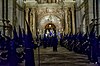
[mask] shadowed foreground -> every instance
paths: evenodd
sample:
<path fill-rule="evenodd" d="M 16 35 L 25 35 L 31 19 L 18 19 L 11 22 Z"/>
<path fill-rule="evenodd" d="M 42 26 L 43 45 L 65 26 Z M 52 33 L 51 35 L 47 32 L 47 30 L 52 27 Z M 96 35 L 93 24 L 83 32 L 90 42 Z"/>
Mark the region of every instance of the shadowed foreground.
<path fill-rule="evenodd" d="M 88 60 L 86 55 L 79 54 L 72 52 L 68 51 L 67 49 L 62 47 L 58 47 L 58 52 L 53 52 L 53 49 L 49 47 L 45 49 L 41 48 L 40 49 L 40 66 L 95 66 L 97 65 L 89 64 L 89 60 Z M 35 56 L 36 66 L 38 66 L 38 49 L 36 49 L 35 52 Z"/>

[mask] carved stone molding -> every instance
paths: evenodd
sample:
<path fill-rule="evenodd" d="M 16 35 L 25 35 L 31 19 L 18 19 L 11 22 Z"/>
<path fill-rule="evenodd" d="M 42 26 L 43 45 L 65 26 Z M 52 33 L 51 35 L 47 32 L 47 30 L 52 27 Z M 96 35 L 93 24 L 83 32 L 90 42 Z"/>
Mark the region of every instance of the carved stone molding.
<path fill-rule="evenodd" d="M 27 7 L 36 7 L 37 5 L 37 1 L 31 0 L 33 1 L 24 1 L 24 3 L 26 6 Z"/>
<path fill-rule="evenodd" d="M 30 8 L 25 8 L 25 12 L 28 13 L 29 9 Z"/>
<path fill-rule="evenodd" d="M 67 0 L 63 1 L 64 3 L 64 7 L 73 7 L 73 6 L 75 3 L 75 1 L 71 0 Z"/>
<path fill-rule="evenodd" d="M 37 12 L 38 18 L 38 20 L 42 20 L 40 19 L 47 15 L 54 15 L 61 19 L 63 19 L 64 15 L 64 11 L 60 8 L 38 8 Z"/>
<path fill-rule="evenodd" d="M 37 26 L 37 27 L 41 29 L 45 29 L 45 27 L 48 23 L 52 23 L 53 24 L 57 27 L 59 27 L 56 29 L 61 29 L 62 28 L 62 24 L 61 20 L 57 17 L 53 15 L 46 15 L 48 16 L 44 16 L 40 21 Z"/>
<path fill-rule="evenodd" d="M 68 8 L 72 8 L 71 9 L 72 12 L 74 11 L 74 7 L 75 1 L 71 0 L 64 0 L 63 3 L 51 3 L 47 4 L 49 3 L 42 4 L 38 4 L 37 2 L 30 0 L 32 1 L 25 1 L 24 4 L 25 2 L 27 9 L 26 7 L 26 15 L 28 13 L 29 9 L 27 8 L 29 8 L 33 9 L 31 11 L 32 16 L 31 19 L 32 17 L 31 23 L 32 21 L 31 25 L 32 23 L 31 27 L 32 25 L 31 29 L 33 29 L 33 32 L 36 32 L 36 29 L 37 28 L 38 29 L 42 29 L 43 30 L 46 24 L 51 23 L 51 22 L 52 21 L 52 22 L 57 28 L 58 26 L 57 30 L 62 29 L 63 29 L 64 26 L 65 26 L 65 31 L 67 34 L 69 30 L 70 33 L 71 29 L 71 24 L 70 15 L 68 9 Z M 50 16 L 50 14 L 53 18 L 51 20 L 51 21 L 49 21 L 48 20 L 48 16 Z M 73 23 L 72 24 L 74 25 L 74 20 L 73 18 L 72 21 Z M 72 17 L 74 18 L 74 15 Z M 35 25 L 37 27 L 35 28 Z M 71 13 L 73 14 L 75 13 L 73 13 Z M 67 25 L 63 25 L 65 24 Z M 74 28 L 74 26 L 72 27 Z M 28 18 L 28 15 L 27 16 Z"/>

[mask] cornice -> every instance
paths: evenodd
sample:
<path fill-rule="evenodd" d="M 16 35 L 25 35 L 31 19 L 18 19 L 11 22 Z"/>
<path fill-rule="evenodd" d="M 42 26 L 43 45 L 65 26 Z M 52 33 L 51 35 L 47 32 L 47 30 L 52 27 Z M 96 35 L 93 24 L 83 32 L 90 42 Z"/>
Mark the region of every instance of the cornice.
<path fill-rule="evenodd" d="M 62 8 L 62 6 L 67 7 L 73 7 L 73 6 L 75 3 L 75 1 L 69 0 L 68 1 L 66 0 L 64 1 L 62 1 L 64 2 L 59 4 L 57 3 L 48 3 L 38 4 L 37 1 L 24 1 L 24 3 L 26 6 L 27 7 L 32 7 L 30 8 L 35 7 L 44 7 L 53 8 L 51 7 L 55 8 L 54 7 L 58 8 Z"/>
<path fill-rule="evenodd" d="M 46 3 L 44 4 L 38 4 L 38 7 L 43 7 L 52 8 L 56 7 L 57 8 L 61 8 L 61 5 L 54 3 L 49 3 L 51 4 Z"/>
<path fill-rule="evenodd" d="M 37 1 L 24 1 L 25 6 L 28 7 L 36 7 L 37 5 Z"/>
<path fill-rule="evenodd" d="M 64 3 L 64 7 L 73 7 L 73 6 L 76 2 L 77 1 L 67 0 L 62 2 Z"/>

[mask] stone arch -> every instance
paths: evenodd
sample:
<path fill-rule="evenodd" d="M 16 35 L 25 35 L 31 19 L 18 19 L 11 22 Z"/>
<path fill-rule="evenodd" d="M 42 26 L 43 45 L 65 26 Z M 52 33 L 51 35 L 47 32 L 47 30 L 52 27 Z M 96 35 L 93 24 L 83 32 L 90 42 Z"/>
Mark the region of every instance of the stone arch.
<path fill-rule="evenodd" d="M 50 23 L 54 24 L 56 28 L 55 30 L 57 34 L 58 32 L 61 32 L 63 28 L 61 20 L 60 20 L 61 19 L 53 15 L 48 15 L 43 17 L 43 18 L 41 18 L 41 20 L 40 19 L 38 23 L 37 29 L 39 29 L 37 30 L 40 34 L 43 34 L 45 30 L 45 26 Z M 39 31 L 38 30 L 39 30 Z"/>
<path fill-rule="evenodd" d="M 48 23 L 45 27 L 45 32 L 44 32 L 45 34 L 48 30 L 50 33 L 50 29 L 53 33 L 56 33 L 56 26 L 52 23 Z"/>
<path fill-rule="evenodd" d="M 60 18 L 59 18 L 54 15 L 47 15 L 43 17 L 42 16 L 41 20 L 39 20 L 38 24 L 39 22 L 38 27 L 38 29 L 44 29 L 47 24 L 50 23 L 54 24 L 54 25 L 59 28 L 56 29 L 61 29 L 62 28 L 62 24 Z"/>
<path fill-rule="evenodd" d="M 49 28 L 53 29 L 56 29 L 56 26 L 54 24 L 50 23 L 48 23 L 45 27 L 45 29 L 51 29 Z"/>

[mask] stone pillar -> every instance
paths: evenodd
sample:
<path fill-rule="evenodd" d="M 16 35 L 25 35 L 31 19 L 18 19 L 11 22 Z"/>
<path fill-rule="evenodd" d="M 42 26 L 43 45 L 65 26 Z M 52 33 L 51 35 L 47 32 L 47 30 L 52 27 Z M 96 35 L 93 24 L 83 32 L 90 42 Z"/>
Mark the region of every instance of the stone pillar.
<path fill-rule="evenodd" d="M 33 12 L 31 8 L 30 17 L 30 27 L 31 33 L 33 31 L 32 27 L 33 23 Z"/>
<path fill-rule="evenodd" d="M 74 7 L 71 8 L 72 14 L 72 31 L 74 35 L 75 33 L 75 20 L 74 11 Z"/>
<path fill-rule="evenodd" d="M 71 33 L 72 31 L 72 20 L 71 15 L 72 17 L 72 12 L 70 12 L 69 6 L 67 9 L 67 15 L 66 19 L 67 17 L 68 29 L 68 33 Z"/>
<path fill-rule="evenodd" d="M 32 26 L 33 33 L 32 31 L 33 35 L 33 38 L 36 38 L 36 22 L 35 17 L 36 19 L 35 15 L 36 11 L 35 8 L 32 8 L 33 18 L 33 19 L 32 23 L 33 21 Z"/>
<path fill-rule="evenodd" d="M 67 8 L 65 8 L 65 34 L 69 33 L 68 32 L 68 23 L 67 20 L 68 22 L 67 18 L 67 14 L 68 16 L 67 12 Z"/>
<path fill-rule="evenodd" d="M 29 8 L 26 8 L 25 10 L 26 14 L 25 21 L 25 30 L 27 33 L 27 29 L 26 20 L 28 23 L 28 16 Z"/>

